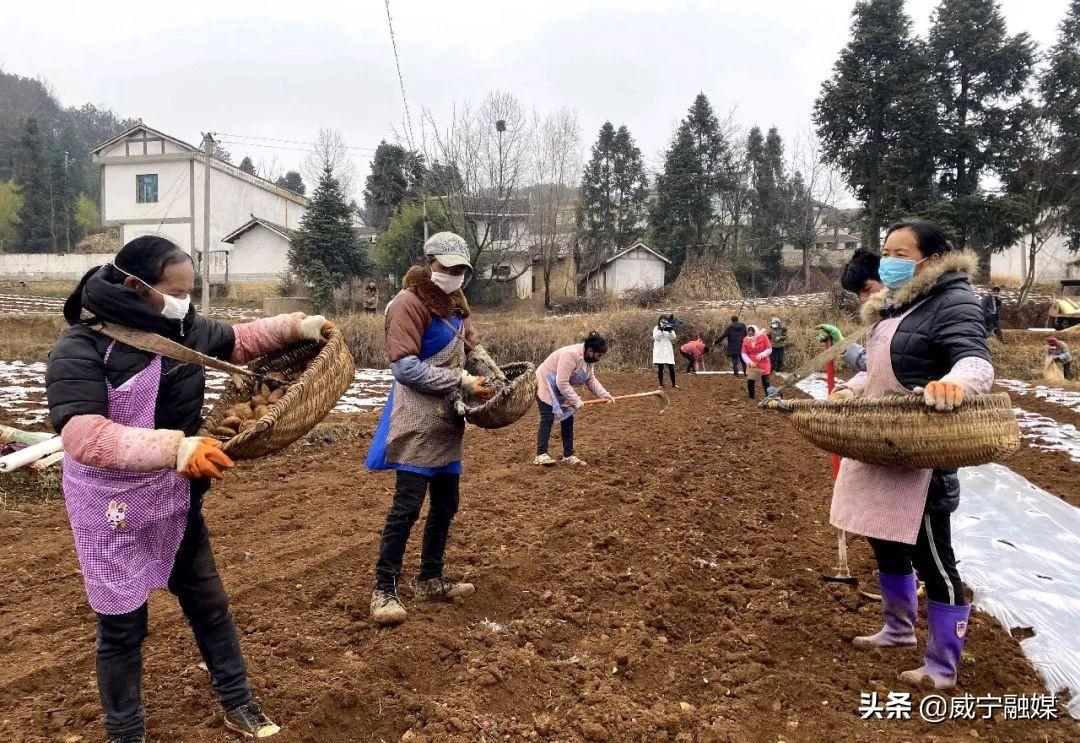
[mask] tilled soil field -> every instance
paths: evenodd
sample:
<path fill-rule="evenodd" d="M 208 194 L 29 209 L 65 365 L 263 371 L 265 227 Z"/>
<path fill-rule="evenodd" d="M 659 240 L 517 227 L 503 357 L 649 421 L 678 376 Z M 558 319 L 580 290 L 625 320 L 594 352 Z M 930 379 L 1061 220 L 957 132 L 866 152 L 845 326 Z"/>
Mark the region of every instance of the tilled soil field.
<path fill-rule="evenodd" d="M 448 548 L 448 573 L 477 583 L 478 594 L 463 604 L 409 606 L 409 622 L 394 629 L 376 629 L 366 615 L 381 523 L 391 498 L 393 475 L 363 473 L 360 463 L 376 419 L 372 414 L 334 417 L 313 443 L 241 467 L 208 496 L 206 512 L 257 692 L 271 716 L 285 726 L 280 741 L 471 741 L 524 740 L 593 741 L 1050 740 L 1076 739 L 1073 721 L 860 721 L 859 692 L 903 691 L 895 675 L 922 662 L 919 649 L 858 653 L 845 639 L 879 628 L 879 610 L 846 588 L 819 581 L 835 564 L 835 535 L 827 524 L 830 459 L 801 441 L 783 417 L 754 410 L 735 379 L 686 377 L 664 416 L 650 400 L 589 409 L 578 416 L 578 450 L 589 468 L 533 468 L 535 415 L 502 432 L 470 431 L 461 509 Z M 63 507 L 55 504 L 0 513 L 0 738 L 17 741 L 88 741 L 100 739 L 93 655 L 94 618 L 85 600 Z M 153 596 L 144 688 L 152 741 L 229 741 L 192 638 L 171 596 Z M 1042 685 L 1017 645 L 992 618 L 975 612 L 962 665 L 959 693 L 990 695 L 1042 693 Z M 856 574 L 870 573 L 868 548 L 856 542 L 852 557 Z M 612 391 L 629 392 L 649 378 L 608 377 Z M 406 561 L 411 572 L 417 561 L 417 529 Z"/>

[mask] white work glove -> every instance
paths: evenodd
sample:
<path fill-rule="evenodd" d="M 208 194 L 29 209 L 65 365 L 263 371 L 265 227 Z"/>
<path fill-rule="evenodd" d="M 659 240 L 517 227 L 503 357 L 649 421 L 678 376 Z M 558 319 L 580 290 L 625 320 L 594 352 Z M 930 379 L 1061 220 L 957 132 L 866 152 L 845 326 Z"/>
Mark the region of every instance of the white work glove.
<path fill-rule="evenodd" d="M 828 396 L 828 401 L 843 401 L 853 399 L 857 396 L 854 391 L 845 387 L 835 388 Z"/>
<path fill-rule="evenodd" d="M 609 393 L 604 396 L 604 399 L 607 400 L 607 403 L 612 404 L 616 402 L 615 398 Z"/>
<path fill-rule="evenodd" d="M 498 365 L 482 345 L 477 345 L 471 352 L 472 357 L 486 366 L 491 371 L 491 375 L 496 379 L 502 382 L 506 382 L 507 380 L 504 374 L 500 369 Z"/>
<path fill-rule="evenodd" d="M 299 328 L 300 335 L 302 339 L 325 343 L 327 339 L 325 335 L 332 329 L 337 328 L 335 324 L 328 320 L 322 315 L 308 315 L 303 318 L 300 323 Z"/>
<path fill-rule="evenodd" d="M 757 360 L 761 360 L 765 358 L 769 355 L 765 352 L 762 352 L 753 357 Z"/>

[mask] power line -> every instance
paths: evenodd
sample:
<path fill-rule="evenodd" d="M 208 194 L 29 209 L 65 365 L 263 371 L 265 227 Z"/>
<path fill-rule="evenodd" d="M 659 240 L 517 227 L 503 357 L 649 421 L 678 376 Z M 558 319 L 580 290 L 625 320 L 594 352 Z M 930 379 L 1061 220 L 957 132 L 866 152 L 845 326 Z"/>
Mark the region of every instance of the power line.
<path fill-rule="evenodd" d="M 392 23 L 392 19 L 390 9 L 390 0 L 385 0 L 385 5 L 387 14 L 388 24 L 399 82 L 399 86 L 401 91 L 405 113 L 407 127 L 406 131 L 410 149 L 415 151 L 411 119 L 399 57 Z"/>
<path fill-rule="evenodd" d="M 265 141 L 301 145 L 308 147 L 315 147 L 317 143 L 295 140 L 291 140 L 269 137 L 216 132 L 217 136 L 239 139 Z M 353 149 L 374 152 L 376 148 L 361 146 L 343 146 L 347 149 Z M 242 141 L 237 144 L 244 144 Z"/>

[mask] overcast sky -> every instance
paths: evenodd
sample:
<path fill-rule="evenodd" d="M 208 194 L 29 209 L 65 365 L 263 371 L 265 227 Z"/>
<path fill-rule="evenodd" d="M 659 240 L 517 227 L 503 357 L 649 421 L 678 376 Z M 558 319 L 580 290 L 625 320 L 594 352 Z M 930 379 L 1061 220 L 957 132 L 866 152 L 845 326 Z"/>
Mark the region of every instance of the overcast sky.
<path fill-rule="evenodd" d="M 391 0 L 390 4 L 410 109 L 417 132 L 422 108 L 444 121 L 455 101 L 480 100 L 490 89 L 508 90 L 541 113 L 566 105 L 578 111 L 587 150 L 604 120 L 629 126 L 651 167 L 657 167 L 674 126 L 699 91 L 705 92 L 719 113 L 734 109 L 741 125 L 778 126 L 786 139 L 807 129 L 813 99 L 847 38 L 854 0 L 663 0 L 547 0 L 527 3 L 510 0 Z M 202 131 L 310 142 L 320 127 L 338 128 L 355 151 L 362 183 L 372 148 L 402 131 L 403 109 L 383 0 L 336 0 L 154 3 L 143 0 L 51 0 L 4 4 L 0 64 L 5 71 L 47 79 L 64 105 L 94 102 L 196 144 Z M 1042 44 L 1052 43 L 1068 0 L 1001 0 L 1011 32 L 1026 31 Z M 302 151 L 228 143 L 235 162 L 248 153 L 256 162 L 276 156 L 282 167 L 296 167 L 305 155 Z M 919 32 L 925 31 L 936 0 L 908 0 L 908 9 Z"/>

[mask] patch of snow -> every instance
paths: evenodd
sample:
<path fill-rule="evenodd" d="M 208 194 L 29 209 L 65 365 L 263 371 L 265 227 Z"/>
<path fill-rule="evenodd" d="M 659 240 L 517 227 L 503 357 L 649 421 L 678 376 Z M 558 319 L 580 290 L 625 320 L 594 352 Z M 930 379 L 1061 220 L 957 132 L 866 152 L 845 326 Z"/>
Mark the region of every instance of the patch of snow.
<path fill-rule="evenodd" d="M 1080 432 L 1073 424 L 1062 424 L 1052 418 L 1018 408 L 1014 408 L 1021 430 L 1021 438 L 1027 441 L 1031 447 L 1048 451 L 1059 451 L 1068 455 L 1073 461 L 1080 462 Z"/>
<path fill-rule="evenodd" d="M 995 383 L 1001 387 L 1020 396 L 1024 396 L 1033 392 L 1036 399 L 1042 399 L 1049 403 L 1060 405 L 1080 413 L 1080 391 L 1068 390 L 1040 385 L 1033 385 L 1020 380 L 1010 379 L 998 379 Z"/>

